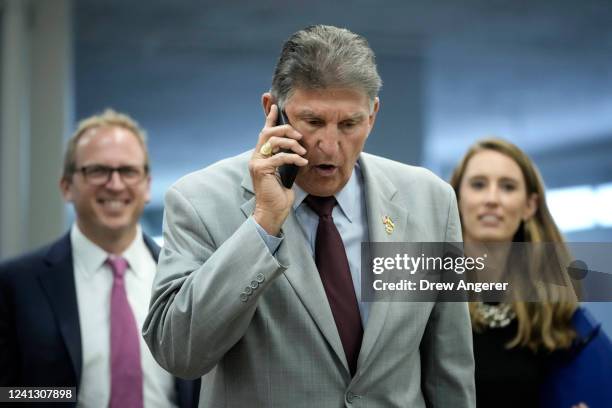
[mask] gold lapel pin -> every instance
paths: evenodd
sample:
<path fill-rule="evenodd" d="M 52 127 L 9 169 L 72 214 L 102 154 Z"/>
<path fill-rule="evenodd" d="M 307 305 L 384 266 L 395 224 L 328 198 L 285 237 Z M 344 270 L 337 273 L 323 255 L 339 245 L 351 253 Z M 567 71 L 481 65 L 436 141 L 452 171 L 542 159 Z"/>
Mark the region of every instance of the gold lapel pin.
<path fill-rule="evenodd" d="M 390 217 L 385 215 L 383 218 L 383 223 L 385 227 L 385 232 L 389 235 L 392 233 L 395 227 L 394 223 L 393 222 Z"/>

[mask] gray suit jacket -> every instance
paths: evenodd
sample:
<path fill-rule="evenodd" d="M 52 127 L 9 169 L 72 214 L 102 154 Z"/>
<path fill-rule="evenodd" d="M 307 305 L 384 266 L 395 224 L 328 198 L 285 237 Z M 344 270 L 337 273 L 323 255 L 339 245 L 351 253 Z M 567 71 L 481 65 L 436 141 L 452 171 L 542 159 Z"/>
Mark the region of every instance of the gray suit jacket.
<path fill-rule="evenodd" d="M 355 376 L 351 377 L 331 311 L 313 257 L 295 216 L 291 213 L 283 226 L 284 241 L 273 257 L 259 235 L 251 215 L 254 209 L 254 193 L 247 165 L 251 151 L 186 176 L 173 185 L 167 193 L 163 245 L 149 313 L 143 330 L 146 341 L 160 364 L 172 373 L 185 378 L 203 377 L 200 404 L 205 407 L 446 407 L 474 407 L 474 368 L 470 320 L 466 303 L 372 302 Z M 450 187 L 428 171 L 363 153 L 359 158 L 364 180 L 370 240 L 379 242 L 410 241 L 456 242 L 462 240 L 455 195 Z M 394 234 L 386 235 L 382 222 L 383 216 L 389 216 L 395 224 Z"/>

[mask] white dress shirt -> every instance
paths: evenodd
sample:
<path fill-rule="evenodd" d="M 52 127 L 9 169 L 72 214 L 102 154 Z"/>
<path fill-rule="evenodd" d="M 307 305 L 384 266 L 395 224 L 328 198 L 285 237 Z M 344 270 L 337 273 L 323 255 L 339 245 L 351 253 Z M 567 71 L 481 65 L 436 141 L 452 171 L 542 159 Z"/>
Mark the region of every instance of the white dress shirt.
<path fill-rule="evenodd" d="M 85 237 L 75 223 L 71 230 L 71 238 L 74 272 L 80 327 L 82 350 L 82 372 L 78 400 L 78 407 L 107 407 L 110 399 L 110 299 L 113 280 L 113 274 L 109 266 L 105 264 L 109 254 Z M 143 239 L 139 226 L 136 238 L 122 255 L 128 262 L 129 266 L 124 277 L 128 300 L 133 312 L 140 334 L 148 309 L 156 267 L 155 262 Z M 156 363 L 142 337 L 140 336 L 140 352 L 143 376 L 143 399 L 145 408 L 160 407 L 176 407 L 176 395 L 174 378 Z"/>

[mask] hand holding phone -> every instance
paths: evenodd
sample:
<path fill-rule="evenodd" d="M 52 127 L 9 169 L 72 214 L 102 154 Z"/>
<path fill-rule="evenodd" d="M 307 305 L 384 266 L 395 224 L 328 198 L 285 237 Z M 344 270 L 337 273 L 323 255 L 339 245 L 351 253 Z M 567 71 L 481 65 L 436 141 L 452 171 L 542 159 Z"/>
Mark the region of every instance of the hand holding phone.
<path fill-rule="evenodd" d="M 286 164 L 279 167 L 278 170 L 280 176 L 281 182 L 285 188 L 291 189 L 299 171 L 299 167 L 293 164 Z M 279 107 L 276 126 L 284 125 L 289 123 L 286 115 L 285 110 Z M 284 149 L 280 151 L 288 152 L 292 151 Z"/>
<path fill-rule="evenodd" d="M 287 166 L 288 172 L 282 170 L 285 180 L 281 182 L 279 172 L 284 165 L 292 164 L 298 167 L 307 166 L 308 160 L 304 157 L 306 150 L 299 142 L 302 135 L 290 126 L 278 126 L 279 121 L 286 122 L 286 117 L 279 119 L 281 110 L 273 104 L 271 109 L 267 112 L 265 125 L 260 133 L 258 142 L 249 163 L 249 170 L 253 185 L 253 191 L 255 195 L 255 207 L 253 211 L 253 216 L 255 220 L 268 234 L 277 236 L 285 220 L 290 213 L 295 196 L 294 191 L 288 187 L 294 182 L 297 169 L 293 170 Z M 288 149 L 281 152 L 282 149 Z"/>

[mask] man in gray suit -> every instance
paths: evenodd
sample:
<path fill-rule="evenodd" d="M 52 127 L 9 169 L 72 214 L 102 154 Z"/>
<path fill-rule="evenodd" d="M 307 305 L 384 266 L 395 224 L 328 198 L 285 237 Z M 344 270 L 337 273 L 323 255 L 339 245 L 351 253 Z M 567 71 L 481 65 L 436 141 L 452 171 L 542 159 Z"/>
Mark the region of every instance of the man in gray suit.
<path fill-rule="evenodd" d="M 381 83 L 370 47 L 364 38 L 344 29 L 327 26 L 311 26 L 292 35 L 283 47 L 275 72 L 271 90 L 261 97 L 267 118 L 254 150 L 220 162 L 180 179 L 166 194 L 164 238 L 149 314 L 144 326 L 145 339 L 160 364 L 174 374 L 189 378 L 203 377 L 200 403 L 208 407 L 474 407 L 473 355 L 469 314 L 465 303 L 364 302 L 361 298 L 360 242 L 461 241 L 461 231 L 455 197 L 451 188 L 430 172 L 361 152 L 374 123 L 379 107 L 378 93 Z M 289 163 L 300 168 L 293 188 L 285 188 L 279 181 L 278 168 Z M 276 126 L 279 113 L 285 113 L 289 124 Z"/>

